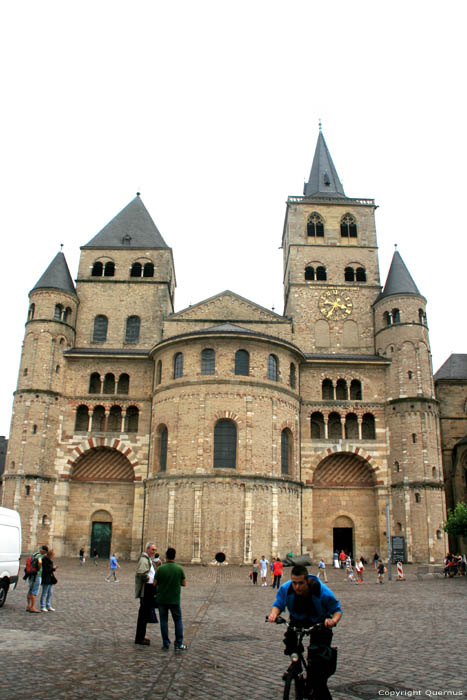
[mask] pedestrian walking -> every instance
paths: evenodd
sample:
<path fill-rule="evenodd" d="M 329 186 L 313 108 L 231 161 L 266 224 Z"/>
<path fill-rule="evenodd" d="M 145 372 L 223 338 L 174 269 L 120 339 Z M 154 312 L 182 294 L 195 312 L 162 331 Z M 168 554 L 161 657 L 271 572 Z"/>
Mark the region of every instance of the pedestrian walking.
<path fill-rule="evenodd" d="M 55 572 L 57 568 L 53 563 L 54 551 L 51 548 L 42 559 L 42 590 L 40 604 L 41 612 L 55 612 L 55 608 L 53 608 L 51 602 L 53 587 L 57 582 Z"/>
<path fill-rule="evenodd" d="M 98 549 L 94 548 L 92 554 L 92 556 L 95 566 L 99 565 L 98 564 L 99 555 L 97 550 Z"/>
<path fill-rule="evenodd" d="M 384 584 L 384 576 L 386 569 L 383 561 L 381 559 L 378 563 L 377 568 L 377 584 Z"/>
<path fill-rule="evenodd" d="M 273 581 L 272 588 L 279 588 L 283 570 L 283 566 L 282 561 L 277 556 L 272 566 L 273 577 L 274 575 Z"/>
<path fill-rule="evenodd" d="M 183 628 L 182 615 L 180 603 L 181 595 L 181 587 L 186 585 L 186 578 L 183 568 L 175 562 L 176 552 L 175 548 L 169 547 L 166 553 L 166 561 L 162 566 L 158 567 L 155 573 L 156 595 L 160 618 L 160 625 L 162 641 L 162 649 L 167 651 L 170 647 L 170 640 L 168 630 L 168 613 L 170 612 L 174 623 L 175 631 L 175 638 L 174 649 L 177 651 L 182 650 L 186 650 L 187 646 L 183 642 Z"/>
<path fill-rule="evenodd" d="M 80 565 L 84 565 L 85 561 L 85 551 L 83 547 L 81 547 L 79 551 L 79 561 Z"/>
<path fill-rule="evenodd" d="M 118 561 L 115 553 L 114 552 L 110 558 L 109 564 L 110 570 L 110 571 L 108 575 L 105 580 L 109 583 L 111 578 L 115 582 L 119 582 L 119 581 L 116 576 L 116 573 L 117 569 L 120 569 L 120 564 L 119 566 Z"/>
<path fill-rule="evenodd" d="M 379 559 L 379 555 L 376 551 L 373 558 L 373 564 L 376 571 L 378 565 Z"/>
<path fill-rule="evenodd" d="M 157 550 L 156 545 L 152 542 L 148 542 L 144 551 L 141 555 L 138 561 L 135 576 L 135 597 L 140 599 L 135 638 L 135 644 L 149 646 L 151 641 L 145 636 L 146 632 L 146 627 L 151 616 L 155 605 L 155 594 L 154 577 L 155 571 L 152 560 Z"/>
<path fill-rule="evenodd" d="M 346 561 L 346 555 L 344 551 L 345 550 L 341 550 L 339 554 L 339 558 L 340 566 L 341 569 L 345 569 Z"/>
<path fill-rule="evenodd" d="M 318 571 L 317 576 L 319 580 L 322 574 L 323 578 L 323 579 L 326 584 L 328 580 L 327 578 L 326 567 L 326 566 L 324 561 L 322 557 L 319 561 L 318 566 Z"/>
<path fill-rule="evenodd" d="M 253 561 L 251 573 L 250 574 L 252 582 L 253 585 L 257 585 L 258 573 L 258 563 L 256 557 Z"/>
<path fill-rule="evenodd" d="M 333 554 L 333 564 L 334 568 L 339 568 L 339 553 L 336 549 Z"/>
<path fill-rule="evenodd" d="M 267 581 L 266 581 L 269 562 L 265 557 L 264 555 L 263 555 L 260 560 L 259 564 L 260 566 L 260 570 L 261 586 L 267 586 Z"/>

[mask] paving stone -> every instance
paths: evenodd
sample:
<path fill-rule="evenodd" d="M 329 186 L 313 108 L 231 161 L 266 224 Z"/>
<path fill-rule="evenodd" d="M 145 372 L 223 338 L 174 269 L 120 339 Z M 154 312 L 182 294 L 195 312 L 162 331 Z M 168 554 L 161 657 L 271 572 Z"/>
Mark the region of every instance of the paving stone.
<path fill-rule="evenodd" d="M 106 568 L 101 564 L 80 567 L 75 560 L 61 559 L 59 565 L 53 601 L 56 613 L 26 614 L 26 585 L 22 580 L 17 590 L 9 593 L 5 606 L 0 611 L 0 700 L 16 700 L 20 697 L 53 700 L 111 700 L 128 697 L 134 700 L 206 700 L 228 698 L 239 700 L 278 700 L 283 697 L 281 676 L 287 665 L 282 643 L 283 628 L 263 622 L 275 597 L 272 589 L 251 586 L 245 567 L 216 567 L 186 566 L 187 584 L 181 595 L 186 644 L 190 647 L 186 652 L 162 652 L 159 625 L 148 625 L 151 647 L 135 647 L 134 640 L 138 603 L 133 597 L 134 563 L 121 562 L 120 583 L 105 583 Z M 418 580 L 412 567 L 406 567 L 406 582 L 389 581 L 383 586 L 374 586 L 374 572 L 366 570 L 366 581 L 359 585 L 344 583 L 341 572 L 329 571 L 330 585 L 343 605 L 344 616 L 336 631 L 333 643 L 339 648 L 338 667 L 329 684 L 334 700 L 377 700 L 388 688 L 418 690 L 426 697 L 425 691 L 465 692 L 465 654 L 467 647 L 467 578 Z"/>

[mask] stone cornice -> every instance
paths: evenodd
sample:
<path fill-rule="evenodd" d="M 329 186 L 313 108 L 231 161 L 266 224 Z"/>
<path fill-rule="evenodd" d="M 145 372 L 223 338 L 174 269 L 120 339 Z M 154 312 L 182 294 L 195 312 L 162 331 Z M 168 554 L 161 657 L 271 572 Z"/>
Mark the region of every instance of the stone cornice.
<path fill-rule="evenodd" d="M 435 481 L 403 481 L 393 484 L 391 484 L 391 488 L 395 490 L 401 490 L 405 488 L 416 489 L 423 489 L 444 490 L 445 486 L 443 483 Z"/>

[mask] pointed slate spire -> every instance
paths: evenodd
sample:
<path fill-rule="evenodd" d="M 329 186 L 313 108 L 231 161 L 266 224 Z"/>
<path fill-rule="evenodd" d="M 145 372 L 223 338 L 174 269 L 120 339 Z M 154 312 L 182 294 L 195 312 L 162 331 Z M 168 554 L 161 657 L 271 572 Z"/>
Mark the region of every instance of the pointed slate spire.
<path fill-rule="evenodd" d="M 385 286 L 379 298 L 380 299 L 396 294 L 415 294 L 421 297 L 421 295 L 397 249 L 394 253 L 390 268 L 388 274 Z"/>
<path fill-rule="evenodd" d="M 31 291 L 39 289 L 55 289 L 66 292 L 77 297 L 75 288 L 64 254 L 59 251 Z"/>
<path fill-rule="evenodd" d="M 97 248 L 101 249 L 110 248 L 168 248 L 160 233 L 138 194 L 122 211 L 118 214 L 95 236 L 82 248 Z"/>
<path fill-rule="evenodd" d="M 317 142 L 311 170 L 308 182 L 304 185 L 304 196 L 320 196 L 345 197 L 344 189 L 340 181 L 335 167 L 325 141 L 320 124 L 320 129 Z"/>

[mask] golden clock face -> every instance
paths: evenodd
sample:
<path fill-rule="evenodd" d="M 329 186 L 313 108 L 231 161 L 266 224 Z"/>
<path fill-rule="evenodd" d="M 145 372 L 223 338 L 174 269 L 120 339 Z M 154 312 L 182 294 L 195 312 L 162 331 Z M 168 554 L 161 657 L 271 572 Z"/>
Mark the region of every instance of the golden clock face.
<path fill-rule="evenodd" d="M 319 307 L 320 311 L 325 318 L 332 320 L 342 320 L 350 316 L 353 308 L 353 304 L 349 294 L 342 290 L 332 289 L 325 292 L 320 296 L 319 303 Z"/>

